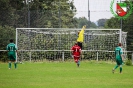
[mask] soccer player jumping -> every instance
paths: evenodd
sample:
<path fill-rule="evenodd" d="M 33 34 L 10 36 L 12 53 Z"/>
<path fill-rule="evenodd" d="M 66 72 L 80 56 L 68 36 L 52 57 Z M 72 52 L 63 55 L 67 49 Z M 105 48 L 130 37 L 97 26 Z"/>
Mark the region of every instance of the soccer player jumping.
<path fill-rule="evenodd" d="M 17 48 L 15 44 L 13 43 L 13 39 L 10 39 L 10 43 L 7 45 L 6 50 L 8 51 L 9 65 L 9 69 L 11 69 L 11 62 L 14 62 L 15 70 L 17 67 L 16 56 Z"/>
<path fill-rule="evenodd" d="M 86 29 L 86 25 L 84 25 L 81 30 L 81 31 L 78 32 L 78 35 L 77 42 L 81 49 L 83 49 L 82 44 L 84 40 L 84 30 Z"/>
<path fill-rule="evenodd" d="M 72 53 L 75 63 L 77 63 L 77 67 L 79 67 L 80 63 L 80 56 L 82 52 L 80 47 L 79 47 L 77 43 L 75 43 L 74 47 L 73 45 L 71 49 Z"/>
<path fill-rule="evenodd" d="M 124 60 L 123 56 L 123 52 L 121 46 L 123 45 L 120 43 L 118 43 L 118 45 L 115 49 L 115 53 L 116 65 L 113 69 L 112 71 L 114 74 L 115 68 L 116 70 L 119 66 L 120 68 L 120 73 L 122 73 L 122 70 L 123 58 Z"/>

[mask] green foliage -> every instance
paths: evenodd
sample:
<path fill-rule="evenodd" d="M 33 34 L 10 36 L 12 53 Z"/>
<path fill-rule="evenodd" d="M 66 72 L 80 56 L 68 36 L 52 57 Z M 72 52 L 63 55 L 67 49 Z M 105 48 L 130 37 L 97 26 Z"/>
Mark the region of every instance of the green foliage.
<path fill-rule="evenodd" d="M 7 26 L 4 27 L 0 26 L 0 42 L 1 40 L 0 45 L 0 50 L 5 50 L 7 44 L 8 44 L 10 39 L 14 39 L 15 42 L 15 29 L 11 27 Z"/>
<path fill-rule="evenodd" d="M 0 45 L 0 50 L 5 50 L 6 50 L 6 47 L 9 42 L 10 44 L 9 40 L 11 39 L 14 39 L 15 42 L 15 29 L 11 27 L 7 26 L 4 27 L 0 26 L 0 42 L 1 40 Z M 7 52 L 3 52 L 1 51 L 0 54 L 0 61 L 5 61 L 3 62 L 7 61 L 8 57 L 7 59 Z"/>
<path fill-rule="evenodd" d="M 81 18 L 76 18 L 76 19 L 78 23 L 78 28 L 82 28 L 85 24 L 87 28 L 97 28 L 96 24 L 93 22 L 89 21 L 84 17 L 79 17 Z"/>
<path fill-rule="evenodd" d="M 99 27 L 104 27 L 107 20 L 108 19 L 99 19 L 97 22 Z"/>
<path fill-rule="evenodd" d="M 61 0 L 63 1 L 57 0 L 42 0 L 40 4 L 39 2 L 39 5 L 32 4 L 34 5 L 32 6 L 36 5 L 34 6 L 40 6 L 42 8 L 41 11 L 42 12 L 38 12 L 38 9 L 36 9 L 37 11 L 34 13 L 39 14 L 41 13 L 42 14 L 41 17 L 37 18 L 33 16 L 34 17 L 33 22 L 33 24 L 31 20 L 31 25 L 38 24 L 40 24 L 36 26 L 39 27 L 41 26 L 39 25 L 45 25 L 42 27 L 49 28 L 60 28 L 58 27 L 65 28 L 72 28 L 76 26 L 74 25 L 78 22 L 75 21 L 74 20 L 73 18 L 75 14 L 74 13 L 76 10 L 75 6 L 73 4 L 73 0 L 70 1 L 68 0 Z M 69 1 L 69 3 L 67 2 Z M 72 22 L 74 21 L 74 23 Z M 31 15 L 32 17 L 32 14 Z"/>
<path fill-rule="evenodd" d="M 72 28 L 76 27 L 75 24 L 77 24 L 76 20 L 74 20 L 74 16 L 75 16 L 76 9 L 73 3 L 75 2 L 72 0 L 71 1 L 67 0 L 34 0 L 30 2 L 25 2 L 28 0 L 1 0 L 0 3 L 0 25 L 4 26 L 5 25 L 12 25 L 14 27 L 28 27 L 28 24 L 30 24 L 30 27 L 36 27 L 41 28 L 39 27 L 48 28 L 57 28 L 61 27 L 66 28 Z"/>
<path fill-rule="evenodd" d="M 131 66 L 132 65 L 132 61 L 128 59 L 125 61 L 125 63 L 127 66 Z"/>
<path fill-rule="evenodd" d="M 107 20 L 104 27 L 107 28 L 120 28 L 121 24 L 120 26 L 120 20 L 119 20 L 116 18 L 112 17 L 112 18 Z"/>

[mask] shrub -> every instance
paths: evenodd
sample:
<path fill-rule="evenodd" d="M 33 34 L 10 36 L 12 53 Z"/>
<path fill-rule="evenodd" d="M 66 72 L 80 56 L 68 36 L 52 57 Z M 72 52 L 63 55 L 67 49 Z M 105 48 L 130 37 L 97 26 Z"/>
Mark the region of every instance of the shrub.
<path fill-rule="evenodd" d="M 132 65 L 132 61 L 128 59 L 125 61 L 125 63 L 127 66 L 131 66 Z"/>

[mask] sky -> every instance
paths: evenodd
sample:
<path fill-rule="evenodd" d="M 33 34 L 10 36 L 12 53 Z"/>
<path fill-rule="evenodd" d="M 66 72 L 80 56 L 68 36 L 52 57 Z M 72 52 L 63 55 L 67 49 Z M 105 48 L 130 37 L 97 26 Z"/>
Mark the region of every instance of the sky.
<path fill-rule="evenodd" d="M 78 0 L 74 0 L 74 4 L 77 10 L 76 16 L 74 16 L 79 18 L 80 17 L 87 17 L 85 18 L 89 19 L 88 16 L 88 1 L 89 1 L 89 5 L 90 15 L 90 21 L 95 22 L 99 21 L 98 20 L 98 19 L 102 19 L 103 18 L 108 19 L 112 17 L 113 17 L 113 15 L 110 11 L 110 4 L 112 0 Z M 114 10 L 115 9 L 114 6 L 116 2 L 116 0 L 115 1 L 113 5 Z"/>

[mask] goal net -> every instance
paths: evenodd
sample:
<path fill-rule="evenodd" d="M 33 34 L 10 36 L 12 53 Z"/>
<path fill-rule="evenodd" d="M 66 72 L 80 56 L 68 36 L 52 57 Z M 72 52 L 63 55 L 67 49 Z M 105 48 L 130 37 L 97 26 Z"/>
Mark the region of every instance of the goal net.
<path fill-rule="evenodd" d="M 76 41 L 78 37 L 78 31 L 82 29 L 76 29 L 58 28 L 16 28 L 16 43 L 18 47 L 19 51 L 21 51 L 19 60 L 20 59 L 22 58 L 23 60 L 27 58 L 27 59 L 30 58 L 30 60 L 43 60 L 44 58 L 47 59 L 60 59 L 64 58 L 66 59 L 71 58 L 71 55 L 70 50 Z M 101 55 L 104 53 L 106 53 L 109 51 L 114 51 L 114 49 L 117 45 L 119 42 L 123 42 L 124 45 L 126 41 L 124 40 L 127 38 L 122 37 L 122 33 L 120 29 L 85 29 L 83 46 L 84 56 L 84 58 L 88 59 L 93 58 L 91 59 L 97 58 L 97 51 L 98 51 L 102 54 L 98 54 Z M 104 56 L 108 56 L 110 54 L 105 54 L 103 55 L 98 57 L 102 57 L 104 60 Z M 127 48 L 125 47 L 124 47 L 125 49 Z M 110 58 L 112 57 L 111 55 Z M 103 52 L 100 52 L 101 51 Z"/>

